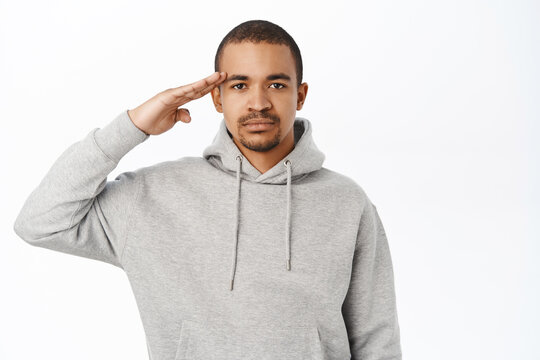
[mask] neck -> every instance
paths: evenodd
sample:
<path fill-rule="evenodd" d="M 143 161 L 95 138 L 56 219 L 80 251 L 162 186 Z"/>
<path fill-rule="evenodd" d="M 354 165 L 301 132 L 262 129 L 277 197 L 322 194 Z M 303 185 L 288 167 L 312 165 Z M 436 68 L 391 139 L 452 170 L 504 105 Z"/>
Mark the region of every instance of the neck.
<path fill-rule="evenodd" d="M 235 139 L 233 137 L 233 140 L 244 156 L 259 172 L 264 173 L 273 167 L 290 153 L 295 148 L 294 137 L 294 127 L 292 127 L 288 134 L 282 140 L 279 144 L 270 150 L 265 152 L 259 152 L 248 149 Z"/>

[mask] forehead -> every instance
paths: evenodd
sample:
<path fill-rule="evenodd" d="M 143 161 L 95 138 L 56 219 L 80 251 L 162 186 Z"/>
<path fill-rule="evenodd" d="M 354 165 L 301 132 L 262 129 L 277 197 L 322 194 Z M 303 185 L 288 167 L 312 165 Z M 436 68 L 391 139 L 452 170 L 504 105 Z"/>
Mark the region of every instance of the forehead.
<path fill-rule="evenodd" d="M 230 43 L 225 46 L 220 61 L 220 70 L 228 72 L 228 74 L 235 74 L 239 73 L 254 76 L 258 74 L 262 76 L 268 73 L 283 73 L 288 74 L 292 79 L 295 73 L 295 64 L 293 56 L 288 46 L 280 44 L 271 44 L 263 42 L 259 43 L 245 42 L 240 43 Z"/>

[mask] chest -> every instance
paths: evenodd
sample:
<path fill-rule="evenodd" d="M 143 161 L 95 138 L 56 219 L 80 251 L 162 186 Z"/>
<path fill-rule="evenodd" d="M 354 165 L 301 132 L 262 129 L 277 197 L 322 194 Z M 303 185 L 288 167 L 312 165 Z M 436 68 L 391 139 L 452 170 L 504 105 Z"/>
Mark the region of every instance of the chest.
<path fill-rule="evenodd" d="M 269 185 L 242 183 L 238 199 L 234 183 L 209 186 L 201 184 L 175 189 L 161 189 L 161 193 L 143 192 L 134 213 L 124 258 L 138 286 L 146 292 L 158 292 L 176 302 L 179 292 L 196 299 L 228 299 L 231 273 L 235 273 L 234 296 L 243 296 L 247 299 L 264 299 L 264 303 L 291 303 L 290 311 L 302 311 L 298 304 L 306 303 L 325 306 L 331 303 L 337 306 L 345 295 L 348 287 L 358 223 L 348 210 L 346 200 L 335 196 L 324 188 L 292 186 L 289 211 L 286 185 Z M 291 271 L 286 270 L 287 242 L 290 242 Z M 287 213 L 291 222 L 287 226 Z M 232 307 L 236 304 L 229 298 Z"/>

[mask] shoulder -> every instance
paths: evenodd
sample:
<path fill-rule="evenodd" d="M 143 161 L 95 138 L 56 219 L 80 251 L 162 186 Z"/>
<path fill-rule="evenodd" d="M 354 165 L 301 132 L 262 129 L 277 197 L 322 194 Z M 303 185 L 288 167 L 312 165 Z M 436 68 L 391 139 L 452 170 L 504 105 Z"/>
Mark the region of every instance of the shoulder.
<path fill-rule="evenodd" d="M 324 184 L 333 188 L 336 190 L 341 189 L 341 191 L 345 192 L 351 196 L 359 199 L 368 197 L 366 193 L 362 186 L 353 178 L 342 173 L 329 169 L 323 166 L 316 174 L 318 181 L 320 181 Z"/>
<path fill-rule="evenodd" d="M 317 182 L 320 187 L 320 191 L 333 199 L 342 203 L 342 205 L 352 211 L 361 213 L 370 200 L 364 188 L 353 178 L 342 173 L 323 167 L 310 175 L 311 181 Z"/>
<path fill-rule="evenodd" d="M 159 162 L 151 165 L 145 166 L 129 172 L 134 177 L 139 180 L 150 181 L 155 180 L 164 182 L 169 178 L 173 178 L 177 179 L 185 176 L 190 177 L 198 175 L 198 172 L 205 171 L 208 166 L 207 162 L 202 157 L 190 156 L 186 156 L 178 159 Z"/>

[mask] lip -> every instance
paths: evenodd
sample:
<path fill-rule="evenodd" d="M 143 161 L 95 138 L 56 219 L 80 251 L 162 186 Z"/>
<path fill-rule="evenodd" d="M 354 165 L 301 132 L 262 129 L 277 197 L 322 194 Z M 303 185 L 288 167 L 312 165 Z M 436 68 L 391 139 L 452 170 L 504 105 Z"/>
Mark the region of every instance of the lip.
<path fill-rule="evenodd" d="M 255 122 L 251 122 L 243 125 L 249 130 L 252 131 L 265 131 L 270 129 L 275 125 L 273 122 L 257 121 Z"/>
<path fill-rule="evenodd" d="M 252 131 L 265 131 L 271 129 L 275 124 L 275 122 L 270 119 L 264 118 L 255 118 L 245 122 L 243 125 L 247 130 Z"/>
<path fill-rule="evenodd" d="M 258 119 L 249 120 L 244 123 L 244 125 L 257 124 L 263 124 L 269 123 L 267 124 L 271 124 L 275 123 L 271 120 L 267 119 L 262 119 L 258 118 Z"/>

